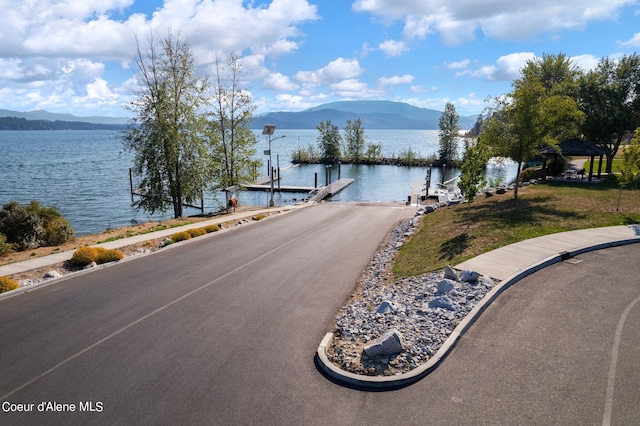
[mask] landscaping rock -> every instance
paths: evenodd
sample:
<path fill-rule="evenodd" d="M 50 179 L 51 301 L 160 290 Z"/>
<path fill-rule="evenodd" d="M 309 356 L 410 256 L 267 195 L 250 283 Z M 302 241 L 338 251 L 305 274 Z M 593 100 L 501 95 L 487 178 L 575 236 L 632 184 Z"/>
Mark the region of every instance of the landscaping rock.
<path fill-rule="evenodd" d="M 452 300 L 446 296 L 442 296 L 434 299 L 428 304 L 429 308 L 433 309 L 440 308 L 455 312 L 460 309 L 459 305 Z"/>
<path fill-rule="evenodd" d="M 460 273 L 460 281 L 470 283 L 477 283 L 480 277 L 480 275 L 478 272 L 474 271 L 465 270 Z"/>
<path fill-rule="evenodd" d="M 437 283 L 437 289 L 438 293 L 440 293 L 444 294 L 449 292 L 455 289 L 455 281 L 450 280 L 445 278 Z"/>
<path fill-rule="evenodd" d="M 48 271 L 44 276 L 45 279 L 53 279 L 61 277 L 61 274 L 58 272 L 54 270 L 50 271 Z"/>
<path fill-rule="evenodd" d="M 376 312 L 376 313 L 383 314 L 391 312 L 396 312 L 397 309 L 395 305 L 391 302 L 387 301 L 383 301 L 380 305 Z"/>
<path fill-rule="evenodd" d="M 396 354 L 403 350 L 402 341 L 402 337 L 399 331 L 395 329 L 392 329 L 381 336 L 370 344 L 364 347 L 364 351 L 367 356 L 372 358 L 382 356 L 388 356 Z"/>
<path fill-rule="evenodd" d="M 446 265 L 445 269 L 444 270 L 444 278 L 456 281 L 458 281 L 459 278 L 457 272 L 450 265 Z"/>

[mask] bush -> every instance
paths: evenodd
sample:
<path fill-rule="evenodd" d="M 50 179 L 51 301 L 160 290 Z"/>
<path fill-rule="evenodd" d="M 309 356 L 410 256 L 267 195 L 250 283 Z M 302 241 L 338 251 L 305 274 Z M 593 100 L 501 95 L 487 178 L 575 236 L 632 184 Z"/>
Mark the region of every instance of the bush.
<path fill-rule="evenodd" d="M 8 277 L 4 276 L 0 276 L 0 293 L 1 293 L 13 290 L 19 288 L 19 284 L 14 280 Z"/>
<path fill-rule="evenodd" d="M 72 255 L 71 262 L 77 265 L 84 266 L 88 265 L 93 262 L 94 262 L 97 256 L 97 252 L 95 248 L 87 246 L 85 246 L 76 250 Z"/>
<path fill-rule="evenodd" d="M 173 234 L 170 238 L 173 242 L 178 242 L 190 239 L 192 238 L 190 233 L 185 231 L 184 231 Z"/>
<path fill-rule="evenodd" d="M 193 238 L 204 235 L 208 232 L 203 228 L 193 228 L 195 229 L 190 229 L 185 232 L 188 232 L 192 238 Z"/>
<path fill-rule="evenodd" d="M 109 250 L 103 248 L 99 248 L 96 252 L 97 255 L 95 260 L 97 264 L 101 264 L 111 262 L 118 261 L 124 258 L 124 254 L 118 250 L 113 249 Z"/>
<path fill-rule="evenodd" d="M 111 250 L 101 247 L 93 247 L 85 246 L 76 250 L 72 256 L 71 262 L 80 266 L 85 266 L 91 264 L 92 262 L 96 262 L 96 264 L 101 264 L 120 260 L 124 258 L 124 254 L 118 250 Z"/>
<path fill-rule="evenodd" d="M 74 236 L 74 232 L 69 222 L 64 218 L 60 216 L 43 220 L 43 225 L 44 231 L 40 239 L 40 243 L 45 246 L 53 246 L 60 245 L 70 240 Z"/>
<path fill-rule="evenodd" d="M 38 247 L 38 235 L 43 232 L 42 224 L 40 218 L 30 212 L 27 207 L 22 205 L 15 201 L 4 204 L 2 211 L 0 211 L 0 232 L 6 236 L 8 242 L 12 244 L 17 250 L 24 250 Z"/>
<path fill-rule="evenodd" d="M 71 239 L 74 234 L 70 224 L 54 207 L 43 207 L 34 199 L 29 206 L 22 205 L 15 201 L 5 204 L 0 212 L 0 232 L 6 236 L 7 241 L 19 250 L 24 250 L 44 246 L 59 245 Z"/>
<path fill-rule="evenodd" d="M 207 233 L 210 233 L 220 231 L 220 229 L 219 225 L 215 224 L 211 225 L 209 225 L 203 228 Z"/>
<path fill-rule="evenodd" d="M 0 257 L 5 255 L 11 253 L 13 248 L 11 244 L 7 242 L 6 237 L 4 234 L 0 233 Z"/>
<path fill-rule="evenodd" d="M 252 220 L 257 221 L 261 220 L 267 217 L 269 215 L 264 214 L 260 214 L 252 217 Z"/>

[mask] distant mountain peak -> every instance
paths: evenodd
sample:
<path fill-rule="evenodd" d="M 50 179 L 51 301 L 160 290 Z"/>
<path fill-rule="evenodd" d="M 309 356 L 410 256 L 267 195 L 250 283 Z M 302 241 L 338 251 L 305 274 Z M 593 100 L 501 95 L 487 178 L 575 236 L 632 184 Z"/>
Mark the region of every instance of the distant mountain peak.
<path fill-rule="evenodd" d="M 441 111 L 418 107 L 402 102 L 383 100 L 360 100 L 358 101 L 340 101 L 319 105 L 300 112 L 276 112 L 254 117 L 252 128 L 261 128 L 266 124 L 274 124 L 281 128 L 299 129 L 304 128 L 315 129 L 322 121 L 331 120 L 333 124 L 343 128 L 349 119 L 362 118 L 364 129 L 403 129 L 438 130 Z M 465 130 L 472 128 L 475 123 L 477 116 L 460 116 L 460 127 Z"/>

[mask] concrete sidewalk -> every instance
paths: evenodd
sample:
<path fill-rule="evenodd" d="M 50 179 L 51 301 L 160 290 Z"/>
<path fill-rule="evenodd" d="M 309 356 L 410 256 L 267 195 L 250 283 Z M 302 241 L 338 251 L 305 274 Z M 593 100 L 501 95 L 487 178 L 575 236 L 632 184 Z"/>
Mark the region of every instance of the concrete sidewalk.
<path fill-rule="evenodd" d="M 218 216 L 211 219 L 187 225 L 120 239 L 95 245 L 101 247 L 108 249 L 117 249 L 155 239 L 165 238 L 178 232 L 189 229 L 204 227 L 215 224 L 220 224 L 239 219 L 249 218 L 255 215 L 289 211 L 294 210 L 308 206 L 310 204 L 297 205 L 246 211 Z M 0 276 L 8 276 L 29 270 L 43 267 L 70 260 L 75 250 L 71 250 L 50 255 L 31 259 L 0 266 Z"/>
<path fill-rule="evenodd" d="M 584 252 L 635 242 L 640 242 L 640 225 L 625 225 L 621 226 L 588 229 L 565 232 L 547 235 L 511 244 L 483 254 L 454 266 L 459 270 L 473 270 L 501 281 L 524 272 L 532 273 L 541 268 L 560 259 L 572 257 Z"/>

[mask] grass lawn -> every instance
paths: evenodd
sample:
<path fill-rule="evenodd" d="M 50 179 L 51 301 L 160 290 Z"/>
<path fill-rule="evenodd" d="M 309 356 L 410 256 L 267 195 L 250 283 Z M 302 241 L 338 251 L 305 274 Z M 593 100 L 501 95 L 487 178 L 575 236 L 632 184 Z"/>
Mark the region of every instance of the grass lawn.
<path fill-rule="evenodd" d="M 620 202 L 620 211 L 616 211 L 619 192 L 619 186 L 615 177 L 611 175 L 606 182 L 595 184 L 572 182 L 551 182 L 519 188 L 518 200 L 514 200 L 512 192 L 491 197 L 479 196 L 471 205 L 471 225 L 467 230 L 467 204 L 443 208 L 424 216 L 422 227 L 403 248 L 395 261 L 393 270 L 395 277 L 412 276 L 443 268 L 447 264 L 454 265 L 493 249 L 533 237 L 578 229 L 640 223 L 640 190 L 623 190 Z"/>
<path fill-rule="evenodd" d="M 620 173 L 623 162 L 622 158 L 614 158 L 612 165 L 612 173 Z M 595 176 L 600 166 L 600 159 L 594 159 L 594 163 L 593 170 Z M 591 164 L 591 160 L 587 160 L 584 164 L 584 168 L 587 174 L 589 172 Z M 604 173 L 606 166 L 606 159 L 603 159 L 601 171 Z"/>

